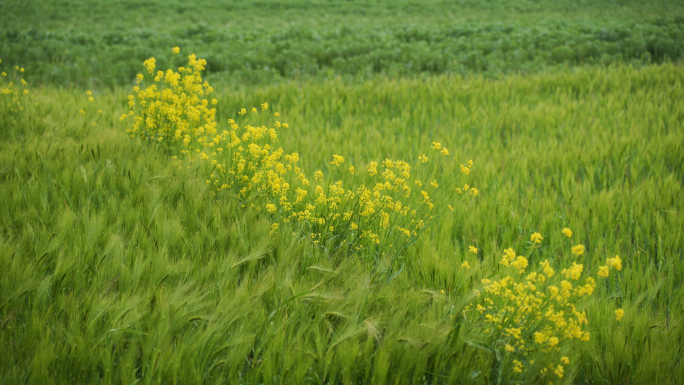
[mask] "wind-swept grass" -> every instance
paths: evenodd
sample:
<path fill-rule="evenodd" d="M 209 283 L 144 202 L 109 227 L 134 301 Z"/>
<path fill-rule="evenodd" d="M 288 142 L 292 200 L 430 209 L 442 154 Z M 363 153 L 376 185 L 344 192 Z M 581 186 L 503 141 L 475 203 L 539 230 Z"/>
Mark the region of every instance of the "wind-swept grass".
<path fill-rule="evenodd" d="M 201 169 L 177 171 L 163 152 L 130 139 L 118 119 L 125 107 L 127 90 L 97 91 L 91 104 L 81 92 L 48 88 L 35 90 L 34 120 L 4 128 L 0 152 L 0 373 L 5 383 L 216 383 L 488 383 L 515 379 L 505 357 L 478 327 L 479 320 L 461 316 L 480 280 L 504 273 L 498 262 L 504 248 L 512 247 L 532 261 L 569 258 L 569 245 L 583 243 L 588 252 L 578 259 L 592 272 L 617 253 L 623 259 L 623 270 L 600 283 L 597 293 L 586 304 L 591 340 L 567 351 L 573 368 L 559 382 L 620 383 L 677 383 L 684 375 L 682 363 L 684 293 L 682 286 L 684 149 L 682 68 L 666 65 L 572 70 L 491 80 L 445 76 L 411 80 L 381 79 L 355 85 L 337 81 L 318 83 L 285 83 L 261 89 L 228 89 L 215 85 L 220 121 L 235 117 L 237 110 L 267 102 L 290 126 L 279 134 L 283 148 L 300 153 L 302 168 L 309 172 L 327 167 L 332 154 L 341 154 L 351 163 L 388 158 L 416 159 L 433 139 L 448 145 L 454 159 L 471 158 L 476 162 L 470 177 L 481 193 L 461 210 L 447 216 L 407 252 L 403 271 L 387 284 L 354 259 L 334 261 L 296 233 L 270 234 L 270 222 L 263 214 L 210 198 Z M 532 231 L 544 234 L 544 242 L 535 250 L 527 241 Z M 572 243 L 559 232 L 566 226 L 574 231 Z M 613 310 L 623 307 L 626 317 L 616 323 Z M 478 254 L 468 253 L 469 244 L 479 248 Z"/>

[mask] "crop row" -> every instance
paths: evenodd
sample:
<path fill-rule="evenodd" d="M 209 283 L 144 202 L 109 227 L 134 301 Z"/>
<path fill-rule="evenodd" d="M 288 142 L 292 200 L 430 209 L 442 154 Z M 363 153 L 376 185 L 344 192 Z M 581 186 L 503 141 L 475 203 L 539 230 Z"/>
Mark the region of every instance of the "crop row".
<path fill-rule="evenodd" d="M 368 26 L 362 27 L 338 26 L 313 28 L 301 26 L 252 30 L 212 27 L 201 23 L 175 32 L 146 29 L 121 31 L 88 32 L 75 30 L 55 32 L 38 29 L 0 31 L 0 57 L 11 57 L 25 65 L 33 76 L 32 80 L 67 85 L 92 85 L 113 86 L 132 82 L 142 61 L 152 56 L 162 56 L 170 46 L 180 45 L 207 59 L 207 72 L 210 78 L 225 78 L 235 82 L 255 84 L 282 78 L 323 78 L 339 75 L 363 80 L 375 75 L 400 76 L 446 73 L 496 75 L 504 73 L 527 73 L 564 65 L 605 64 L 617 62 L 643 63 L 681 60 L 684 54 L 684 17 L 678 16 L 639 21 L 597 23 L 589 22 L 544 21 L 533 25 L 473 22 L 447 25 L 406 24 L 393 26 Z"/>

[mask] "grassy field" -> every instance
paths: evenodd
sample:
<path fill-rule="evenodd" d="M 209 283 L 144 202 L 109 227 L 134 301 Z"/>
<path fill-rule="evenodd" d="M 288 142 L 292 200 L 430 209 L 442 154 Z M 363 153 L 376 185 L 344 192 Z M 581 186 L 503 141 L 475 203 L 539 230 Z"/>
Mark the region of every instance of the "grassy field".
<path fill-rule="evenodd" d="M 112 72 L 118 67 L 100 39 L 118 28 L 124 37 L 143 33 L 139 22 L 164 38 L 119 43 L 122 52 L 136 51 L 120 74 L 108 75 L 104 65 L 86 73 L 67 59 L 45 70 L 45 39 L 19 54 L 20 40 L 0 39 L 2 87 L 23 88 L 17 77 L 28 80 L 29 95 L 17 95 L 20 104 L 7 105 L 11 95 L 0 94 L 0 346 L 0 383 L 454 383 L 677 384 L 684 375 L 684 302 L 682 254 L 684 250 L 684 73 L 678 61 L 681 42 L 662 63 L 612 56 L 611 63 L 550 62 L 555 44 L 532 50 L 545 60 L 529 71 L 505 70 L 384 71 L 360 77 L 337 69 L 323 77 L 279 74 L 276 80 L 255 82 L 233 70 L 211 72 L 211 56 L 221 54 L 217 46 L 193 38 L 214 31 L 220 35 L 263 22 L 266 39 L 306 25 L 324 36 L 351 18 L 364 27 L 354 38 L 410 24 L 432 35 L 455 29 L 507 23 L 528 32 L 562 25 L 560 37 L 580 25 L 599 32 L 604 25 L 641 26 L 674 42 L 682 21 L 681 3 L 561 3 L 511 2 L 444 4 L 435 1 L 421 8 L 330 2 L 266 2 L 249 6 L 207 1 L 193 17 L 182 3 L 168 2 L 157 18 L 151 17 L 161 5 L 149 2 L 120 20 L 103 17 L 110 8 L 121 11 L 128 2 L 42 4 L 7 1 L 1 6 L 22 17 L 0 17 L 2 36 L 57 36 L 73 42 L 66 49 L 93 53 L 89 63 L 110 59 Z M 398 253 L 379 246 L 341 256 L 326 243 L 312 241 L 311 234 L 340 234 L 301 223 L 284 222 L 264 207 L 269 200 L 255 191 L 250 199 L 230 190 L 217 197 L 206 180 L 217 170 L 199 160 L 179 169 L 173 158 L 183 147 L 161 145 L 129 137 L 130 120 L 120 121 L 143 60 L 156 54 L 159 69 L 166 69 L 174 45 L 181 45 L 181 57 L 193 52 L 207 58 L 219 132 L 230 129 L 230 118 L 243 127 L 284 121 L 274 146 L 299 155 L 298 165 L 314 185 L 332 186 L 338 171 L 331 161 L 339 154 L 359 171 L 344 186 L 360 186 L 370 161 L 407 160 L 418 171 L 422 153 L 443 160 L 433 174 L 440 183 L 453 173 L 480 191 L 476 196 L 453 195 L 454 212 L 438 205 L 435 221 Z M 551 303 L 560 311 L 565 300 L 578 311 L 559 316 L 568 323 L 576 319 L 589 341 L 556 332 L 557 346 L 539 336 L 559 326 L 558 314 L 546 313 Z M 551 286 L 566 278 L 577 288 L 595 278 L 593 293 L 553 299 Z M 501 263 L 508 247 L 526 258 L 525 274 Z M 506 298 L 490 285 L 507 279 L 522 283 Z M 86 33 L 89 19 L 102 26 L 90 44 L 71 39 Z M 544 300 L 539 320 L 524 312 L 532 298 Z M 201 19 L 206 24 L 200 34 L 173 41 Z M 449 148 L 449 156 L 441 156 L 432 149 L 434 140 Z M 300 51 L 307 39 L 282 37 Z M 529 14 L 540 19 L 537 26 L 522 27 Z M 622 259 L 620 271 L 605 260 L 617 255 Z M 576 265 L 583 267 L 581 281 L 570 278 Z M 545 260 L 557 271 L 553 277 L 542 267 Z M 580 243 L 587 249 L 579 256 L 570 250 Z M 320 169 L 327 178 L 318 183 L 312 175 Z M 472 159 L 468 176 L 457 170 Z M 610 266 L 609 278 L 598 274 L 602 266 Z M 598 42 L 577 37 L 576 46 Z M 530 237 L 537 232 L 544 236 L 540 244 Z M 84 86 L 94 86 L 91 102 Z M 406 49 L 422 57 L 416 45 Z M 224 19 L 217 11 L 230 6 Z M 560 232 L 571 228 L 571 239 Z"/>

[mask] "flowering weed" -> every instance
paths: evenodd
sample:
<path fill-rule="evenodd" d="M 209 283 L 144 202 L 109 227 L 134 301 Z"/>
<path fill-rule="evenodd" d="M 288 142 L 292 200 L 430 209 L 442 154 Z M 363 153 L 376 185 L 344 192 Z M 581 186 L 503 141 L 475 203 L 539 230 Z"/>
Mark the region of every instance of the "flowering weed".
<path fill-rule="evenodd" d="M 133 118 L 133 127 L 126 131 L 131 135 L 152 143 L 164 143 L 165 147 L 177 151 L 177 164 L 198 160 L 209 166 L 208 184 L 215 198 L 237 198 L 242 207 L 248 205 L 272 218 L 272 233 L 281 232 L 287 222 L 293 224 L 295 229 L 301 229 L 311 242 L 336 257 L 358 255 L 376 269 L 384 260 L 386 273 L 392 272 L 398 259 L 404 256 L 406 248 L 443 215 L 452 210 L 462 196 L 476 196 L 479 190 L 466 184 L 455 184 L 470 173 L 473 164 L 470 160 L 455 173 L 436 175 L 436 166 L 441 159 L 449 156 L 449 150 L 438 142 L 433 142 L 430 155 L 420 155 L 413 166 L 408 161 L 386 159 L 379 163 L 374 161 L 362 166 L 347 165 L 343 156 L 334 153 L 325 174 L 320 169 L 309 176 L 298 166 L 299 153 L 287 153 L 278 146 L 280 131 L 288 128 L 288 124 L 275 120 L 270 127 L 246 125 L 242 127 L 233 119 L 228 120 L 225 129 L 220 128 L 215 120 L 216 108 L 210 108 L 205 96 L 214 91 L 207 82 L 202 82 L 201 73 L 207 61 L 189 55 L 188 67 L 156 72 L 156 61 L 153 57 L 144 62 L 148 75 L 139 74 L 133 95 L 128 96 L 130 112 L 120 119 Z M 250 115 L 269 114 L 267 102 L 258 108 L 252 107 Z M 154 76 L 154 84 L 144 85 L 145 76 Z M 247 114 L 247 108 L 241 108 L 238 114 L 242 117 Z M 176 54 L 180 49 L 176 46 L 171 53 Z M 210 104 L 218 104 L 215 98 Z"/>
<path fill-rule="evenodd" d="M 0 119 L 1 125 L 0 130 L 3 134 L 7 134 L 17 127 L 20 123 L 27 123 L 31 116 L 31 111 L 29 111 L 33 102 L 27 82 L 24 78 L 25 70 L 23 67 L 15 66 L 9 69 L 2 66 L 2 61 L 0 58 Z"/>

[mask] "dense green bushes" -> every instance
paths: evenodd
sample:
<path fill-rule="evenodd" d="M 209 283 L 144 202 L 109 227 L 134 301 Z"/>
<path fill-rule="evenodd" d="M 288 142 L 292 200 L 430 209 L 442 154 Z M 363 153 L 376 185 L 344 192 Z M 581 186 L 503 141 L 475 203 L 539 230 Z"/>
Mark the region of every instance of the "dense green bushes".
<path fill-rule="evenodd" d="M 634 62 L 643 63 L 681 60 L 684 53 L 684 17 L 678 16 L 639 21 L 595 23 L 548 20 L 535 24 L 491 22 L 471 22 L 446 25 L 412 24 L 356 27 L 335 25 L 327 27 L 288 26 L 280 28 L 235 29 L 216 27 L 200 23 L 180 30 L 159 32 L 151 29 L 126 30 L 107 30 L 97 33 L 77 29 L 55 32 L 32 28 L 25 30 L 5 30 L 0 32 L 0 57 L 9 57 L 26 64 L 35 81 L 63 84 L 93 83 L 110 86 L 131 82 L 141 62 L 151 56 L 163 56 L 170 46 L 179 45 L 208 59 L 207 71 L 213 78 L 225 77 L 237 82 L 258 83 L 281 78 L 312 78 L 340 75 L 363 79 L 378 74 L 393 76 L 448 73 L 497 75 L 502 73 L 533 72 L 552 66 Z"/>

